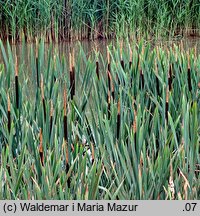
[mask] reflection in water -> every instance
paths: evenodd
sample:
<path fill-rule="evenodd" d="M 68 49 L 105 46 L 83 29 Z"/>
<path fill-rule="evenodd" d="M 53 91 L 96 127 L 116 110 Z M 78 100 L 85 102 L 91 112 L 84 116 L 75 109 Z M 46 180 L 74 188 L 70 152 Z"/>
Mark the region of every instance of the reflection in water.
<path fill-rule="evenodd" d="M 65 56 L 67 61 L 68 54 L 72 48 L 75 50 L 75 55 L 79 54 L 80 46 L 81 46 L 87 58 L 91 55 L 94 56 L 94 51 L 97 50 L 104 56 L 106 56 L 106 47 L 111 44 L 115 45 L 118 43 L 114 40 L 110 41 L 100 40 L 98 41 L 89 41 L 91 42 L 86 41 L 70 43 L 65 43 L 53 44 L 52 48 L 58 53 L 60 57 Z M 19 62 L 23 62 L 27 65 L 31 64 L 30 63 L 30 59 L 31 47 L 32 47 L 35 53 L 35 44 L 26 44 L 24 47 L 21 43 L 16 45 L 12 45 L 11 49 L 13 53 L 16 53 L 18 58 Z M 196 45 L 197 50 L 197 54 L 200 54 L 200 38 L 189 38 L 182 40 L 183 46 L 183 47 L 187 52 L 187 50 L 195 47 Z M 151 42 L 152 46 L 160 45 L 164 47 L 170 47 L 174 45 L 180 45 L 181 41 L 177 41 L 173 41 Z M 45 60 L 47 60 L 47 55 L 49 48 L 50 50 L 50 44 L 46 43 L 44 48 Z M 3 61 L 2 54 L 0 51 L 0 63 L 4 62 Z M 6 48 L 6 43 L 5 46 Z"/>

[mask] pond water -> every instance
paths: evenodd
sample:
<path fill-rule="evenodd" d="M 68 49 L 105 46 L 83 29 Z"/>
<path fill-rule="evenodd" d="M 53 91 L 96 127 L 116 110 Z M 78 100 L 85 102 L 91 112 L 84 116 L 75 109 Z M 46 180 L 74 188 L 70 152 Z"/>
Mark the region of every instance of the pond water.
<path fill-rule="evenodd" d="M 80 44 L 82 48 L 87 57 L 88 57 L 92 54 L 94 54 L 94 50 L 96 49 L 104 56 L 106 56 L 106 47 L 111 43 L 115 45 L 117 43 L 115 40 L 109 41 L 111 40 L 104 41 L 106 40 L 100 40 L 98 41 L 86 41 L 70 43 L 63 43 L 53 44 L 52 48 L 58 52 L 60 56 L 67 55 L 68 55 L 71 49 L 74 48 L 75 52 L 75 55 L 79 53 L 78 51 L 80 48 Z M 24 47 L 21 43 L 16 45 L 12 45 L 11 47 L 14 54 L 15 52 L 19 59 L 19 62 L 24 61 L 26 65 L 29 65 L 30 58 L 30 51 L 32 46 L 35 47 L 35 45 L 33 44 L 26 44 Z M 187 51 L 187 50 L 195 47 L 196 45 L 197 50 L 197 54 L 200 54 L 200 38 L 195 37 L 191 37 L 182 40 L 183 48 Z M 159 45 L 164 46 L 171 47 L 173 44 L 180 45 L 181 41 L 181 40 L 173 40 L 171 41 L 150 41 L 150 43 L 154 46 Z M 50 45 L 47 43 L 45 43 L 45 54 L 48 52 Z M 0 63 L 3 63 L 2 53 L 0 51 Z"/>

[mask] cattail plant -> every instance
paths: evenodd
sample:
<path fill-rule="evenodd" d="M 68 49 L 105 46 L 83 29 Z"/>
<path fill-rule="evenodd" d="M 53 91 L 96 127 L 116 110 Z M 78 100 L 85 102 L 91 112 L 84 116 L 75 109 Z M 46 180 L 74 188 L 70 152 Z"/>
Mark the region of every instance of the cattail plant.
<path fill-rule="evenodd" d="M 111 76 L 109 75 L 111 72 L 110 56 L 110 55 L 108 47 L 107 48 L 107 65 L 108 63 L 107 67 L 107 71 L 108 81 L 108 86 L 110 92 L 111 90 L 111 79 L 110 81 Z"/>
<path fill-rule="evenodd" d="M 95 157 L 95 152 L 94 145 L 95 144 L 91 143 L 91 150 L 92 156 L 91 154 L 92 158 L 92 165 L 94 163 Z"/>
<path fill-rule="evenodd" d="M 167 124 L 168 122 L 168 117 L 169 103 L 169 88 L 167 85 L 166 90 L 166 98 L 165 111 L 165 117 Z"/>
<path fill-rule="evenodd" d="M 67 97 L 66 86 L 64 86 L 64 93 L 63 95 L 64 101 L 63 107 L 64 111 L 63 124 L 64 128 L 63 126 L 64 132 L 64 139 L 67 144 L 68 140 L 68 135 L 67 120 Z"/>
<path fill-rule="evenodd" d="M 18 110 L 19 108 L 19 89 L 18 74 L 18 62 L 17 57 L 16 55 L 15 62 L 15 86 L 16 100 L 16 106 Z"/>
<path fill-rule="evenodd" d="M 119 139 L 120 133 L 120 129 L 121 119 L 121 115 L 120 111 L 121 113 L 120 104 L 120 98 L 118 99 L 117 108 L 117 139 Z"/>
<path fill-rule="evenodd" d="M 53 102 L 51 99 L 50 104 L 50 135 L 51 135 L 53 124 L 53 116 L 54 110 L 53 106 Z"/>
<path fill-rule="evenodd" d="M 43 76 L 41 73 L 41 93 L 43 108 L 44 119 L 46 122 L 46 106 L 45 102 L 44 89 L 44 85 Z"/>
<path fill-rule="evenodd" d="M 97 59 L 96 61 L 96 74 L 99 80 L 100 77 L 99 76 L 99 63 Z"/>
<path fill-rule="evenodd" d="M 190 60 L 190 55 L 188 51 L 187 55 L 188 65 L 188 71 L 187 75 L 188 81 L 188 86 L 190 93 L 192 90 L 191 77 L 191 73 Z"/>
<path fill-rule="evenodd" d="M 169 65 L 168 77 L 168 81 L 169 91 L 173 90 L 172 89 L 172 64 Z"/>
<path fill-rule="evenodd" d="M 111 100 L 110 91 L 108 88 L 107 101 L 107 109 L 108 115 L 108 119 L 110 119 L 111 113 Z"/>
<path fill-rule="evenodd" d="M 11 126 L 11 105 L 10 101 L 9 92 L 7 95 L 7 112 L 8 124 L 7 128 L 8 126 L 8 131 L 10 134 Z"/>
<path fill-rule="evenodd" d="M 157 62 L 155 57 L 154 63 L 156 78 L 156 86 L 157 94 L 159 95 L 160 94 L 159 90 L 159 86 L 158 73 L 158 67 Z"/>
<path fill-rule="evenodd" d="M 98 57 L 99 55 L 97 45 L 95 42 L 95 57 L 96 63 L 95 61 L 96 65 L 96 73 L 98 80 L 100 79 L 99 74 L 99 64 Z"/>
<path fill-rule="evenodd" d="M 38 53 L 38 42 L 36 39 L 36 50 L 35 54 L 36 58 L 35 56 L 36 60 L 36 74 L 37 86 L 39 89 L 39 66 Z"/>
<path fill-rule="evenodd" d="M 138 62 L 139 60 L 138 64 L 138 68 L 140 72 L 140 77 L 141 89 L 144 89 L 144 76 L 143 71 L 141 65 L 141 58 L 143 57 L 140 56 L 138 56 Z M 143 52 L 142 55 L 143 56 Z"/>
<path fill-rule="evenodd" d="M 66 148 L 66 164 L 65 168 L 67 174 L 68 173 L 70 166 L 69 161 L 69 157 L 68 142 L 68 134 L 67 119 L 67 94 L 66 87 L 64 84 L 64 91 L 63 95 L 64 101 L 63 107 L 64 111 L 63 123 L 64 137 L 64 143 L 66 147 L 65 150 Z M 68 178 L 67 184 L 68 182 L 68 187 L 70 187 L 70 178 Z"/>
<path fill-rule="evenodd" d="M 110 73 L 111 69 L 110 60 L 110 56 L 108 46 L 107 48 L 107 61 L 108 65 L 107 68 L 108 66 L 107 70 L 108 84 L 108 90 L 107 97 L 108 111 L 108 119 L 110 119 L 110 115 L 111 101 L 111 77 Z"/>
<path fill-rule="evenodd" d="M 135 144 L 136 146 L 136 140 L 137 126 L 137 111 L 135 103 L 135 99 L 133 97 L 132 102 L 132 106 L 134 117 L 132 125 L 134 137 Z"/>
<path fill-rule="evenodd" d="M 71 96 L 71 100 L 73 100 L 73 98 L 75 95 L 75 68 L 74 55 L 74 51 L 73 49 L 72 53 L 69 54 L 69 62 L 70 78 L 70 84 Z"/>

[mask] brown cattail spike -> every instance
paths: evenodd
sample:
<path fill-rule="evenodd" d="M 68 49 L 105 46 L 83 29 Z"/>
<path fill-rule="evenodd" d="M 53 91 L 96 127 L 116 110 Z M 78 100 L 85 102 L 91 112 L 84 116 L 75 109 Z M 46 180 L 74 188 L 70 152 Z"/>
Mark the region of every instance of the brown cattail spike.
<path fill-rule="evenodd" d="M 169 68 L 168 77 L 168 81 L 169 91 L 173 90 L 172 89 L 172 64 L 170 64 Z"/>
<path fill-rule="evenodd" d="M 94 163 L 95 157 L 94 145 L 95 144 L 91 143 L 91 147 L 92 157 L 92 165 Z"/>
<path fill-rule="evenodd" d="M 69 158 L 68 143 L 65 141 L 64 141 L 66 145 L 66 162 L 65 171 L 67 175 L 68 173 L 70 168 L 69 163 Z M 68 188 L 70 188 L 70 184 L 71 182 L 70 177 L 68 177 L 67 182 Z"/>
<path fill-rule="evenodd" d="M 70 167 L 69 166 L 69 159 L 68 144 L 68 134 L 67 119 L 67 96 L 66 85 L 64 85 L 64 91 L 63 95 L 64 99 L 64 105 L 63 103 L 64 113 L 63 121 L 64 129 L 63 127 L 64 131 L 64 143 L 66 146 L 66 175 L 68 172 Z M 70 179 L 69 177 L 67 181 L 68 187 L 69 188 L 70 186 Z"/>
<path fill-rule="evenodd" d="M 97 59 L 96 61 L 96 74 L 99 80 L 99 63 Z"/>
<path fill-rule="evenodd" d="M 40 159 L 42 166 L 44 166 L 44 157 L 43 146 L 43 142 L 42 129 L 40 129 L 39 139 L 40 141 L 39 149 Z"/>
<path fill-rule="evenodd" d="M 138 65 L 140 73 L 141 84 L 141 88 L 144 89 L 144 76 L 143 71 L 141 65 L 141 59 L 139 56 L 139 65 Z"/>

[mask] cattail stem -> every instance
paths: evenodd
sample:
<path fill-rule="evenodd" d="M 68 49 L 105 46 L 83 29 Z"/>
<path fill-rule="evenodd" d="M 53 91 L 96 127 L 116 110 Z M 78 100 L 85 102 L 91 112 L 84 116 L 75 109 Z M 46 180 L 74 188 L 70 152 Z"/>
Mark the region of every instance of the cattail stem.
<path fill-rule="evenodd" d="M 108 119 L 110 119 L 110 115 L 111 103 L 110 91 L 108 90 L 107 100 L 108 108 Z"/>
<path fill-rule="evenodd" d="M 111 92 L 111 81 L 110 77 L 111 79 L 110 72 L 110 63 L 108 66 L 107 77 L 108 75 L 108 87 Z"/>
<path fill-rule="evenodd" d="M 44 93 L 44 86 L 43 77 L 41 74 L 41 93 L 42 99 L 43 109 L 44 119 L 46 123 L 46 107 Z"/>
<path fill-rule="evenodd" d="M 70 78 L 70 85 L 71 95 L 71 99 L 72 101 L 75 94 L 75 72 L 74 57 L 74 50 L 71 55 L 71 52 L 69 55 L 69 62 Z"/>
<path fill-rule="evenodd" d="M 67 98 L 66 87 L 64 87 L 64 115 L 63 119 L 64 131 L 64 139 L 67 143 L 68 139 L 68 135 L 67 122 Z"/>
<path fill-rule="evenodd" d="M 188 56 L 188 74 L 187 72 L 188 76 L 188 86 L 190 93 L 192 90 L 191 77 L 191 70 L 190 63 L 190 59 L 189 52 L 187 56 Z"/>
<path fill-rule="evenodd" d="M 108 48 L 107 49 L 107 59 L 108 63 L 107 68 L 108 84 L 109 91 L 111 91 L 111 75 L 110 77 L 111 69 L 110 60 L 110 56 Z"/>
<path fill-rule="evenodd" d="M 64 130 L 64 138 L 67 143 L 68 138 L 68 134 L 67 125 L 67 117 L 65 114 L 63 118 Z"/>
<path fill-rule="evenodd" d="M 165 114 L 165 118 L 168 124 L 168 117 L 169 103 L 169 90 L 167 86 L 166 93 L 166 101 Z"/>
<path fill-rule="evenodd" d="M 8 93 L 7 100 L 7 112 L 8 110 L 7 116 L 8 114 L 7 118 L 8 116 L 8 130 L 10 134 L 11 126 L 11 113 L 10 102 L 10 98 Z"/>
<path fill-rule="evenodd" d="M 69 169 L 69 159 L 68 144 L 68 134 L 67 119 L 67 97 L 66 86 L 64 86 L 64 96 L 63 94 L 64 100 L 64 114 L 63 121 L 64 129 L 63 127 L 64 131 L 64 142 L 66 145 L 66 174 L 68 173 Z M 69 188 L 70 186 L 70 179 L 69 177 L 67 181 L 68 187 Z"/>
<path fill-rule="evenodd" d="M 135 100 L 133 99 L 132 105 L 133 109 L 134 117 L 132 125 L 134 137 L 135 147 L 136 145 L 136 139 L 137 125 L 137 111 L 135 107 Z"/>
<path fill-rule="evenodd" d="M 36 74 L 37 78 L 36 76 L 37 81 L 37 85 L 39 89 L 39 68 L 38 61 L 38 57 L 36 57 Z"/>
<path fill-rule="evenodd" d="M 72 86 L 71 87 L 72 91 L 72 95 L 75 96 L 75 68 L 73 65 L 72 70 Z"/>
<path fill-rule="evenodd" d="M 156 80 L 156 89 L 159 96 L 159 86 L 158 73 L 158 68 L 157 63 L 155 58 L 155 66 Z"/>
<path fill-rule="evenodd" d="M 117 139 L 119 139 L 120 131 L 120 124 L 121 120 L 120 109 L 120 98 L 118 101 L 117 108 L 118 112 L 117 110 Z"/>
<path fill-rule="evenodd" d="M 16 106 L 18 110 L 19 108 L 19 89 L 18 74 L 18 63 L 17 58 L 16 56 L 15 70 L 15 83 L 16 97 Z"/>
<path fill-rule="evenodd" d="M 39 89 L 39 67 L 38 54 L 38 41 L 36 38 L 36 74 L 37 86 Z"/>
<path fill-rule="evenodd" d="M 51 99 L 51 103 L 50 114 L 50 135 L 51 135 L 53 124 L 53 111 L 54 113 L 53 107 L 53 103 Z"/>

